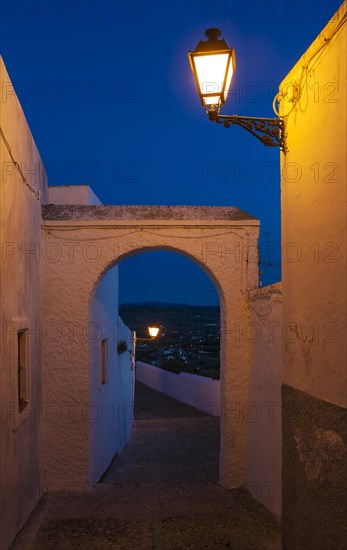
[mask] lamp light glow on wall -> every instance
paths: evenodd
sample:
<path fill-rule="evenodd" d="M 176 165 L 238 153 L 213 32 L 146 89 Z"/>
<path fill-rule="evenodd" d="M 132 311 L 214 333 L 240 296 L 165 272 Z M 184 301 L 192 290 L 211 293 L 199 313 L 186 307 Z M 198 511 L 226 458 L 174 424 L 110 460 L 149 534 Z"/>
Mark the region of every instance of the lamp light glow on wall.
<path fill-rule="evenodd" d="M 235 115 L 220 115 L 220 109 L 226 101 L 233 74 L 236 68 L 235 53 L 233 48 L 229 48 L 224 39 L 218 39 L 222 32 L 214 27 L 205 31 L 206 41 L 201 40 L 194 51 L 188 53 L 191 68 L 194 74 L 201 102 L 210 119 L 229 128 L 231 124 L 236 124 L 242 127 L 252 134 L 266 146 L 279 146 L 282 151 L 286 153 L 284 121 L 281 117 L 275 118 L 246 117 Z"/>

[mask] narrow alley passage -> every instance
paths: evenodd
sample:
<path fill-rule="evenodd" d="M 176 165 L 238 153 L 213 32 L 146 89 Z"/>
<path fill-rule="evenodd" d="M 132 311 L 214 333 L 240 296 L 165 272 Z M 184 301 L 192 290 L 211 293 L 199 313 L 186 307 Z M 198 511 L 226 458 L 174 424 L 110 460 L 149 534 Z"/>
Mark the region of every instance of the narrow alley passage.
<path fill-rule="evenodd" d="M 187 549 L 200 550 L 218 550 L 224 548 L 235 550 L 281 550 L 279 523 L 263 507 L 242 490 L 224 490 L 218 483 L 219 437 L 219 418 L 210 416 L 136 382 L 135 419 L 132 439 L 124 451 L 114 462 L 99 484 L 87 492 L 70 490 L 62 493 L 45 496 L 11 547 L 15 550 L 66 550 L 70 549 L 159 550 Z"/>
<path fill-rule="evenodd" d="M 120 456 L 103 481 L 107 482 L 159 484 L 178 484 L 209 481 L 218 482 L 219 438 L 219 418 L 208 415 L 202 415 L 202 412 L 137 382 L 135 393 L 135 421 L 131 443 Z"/>

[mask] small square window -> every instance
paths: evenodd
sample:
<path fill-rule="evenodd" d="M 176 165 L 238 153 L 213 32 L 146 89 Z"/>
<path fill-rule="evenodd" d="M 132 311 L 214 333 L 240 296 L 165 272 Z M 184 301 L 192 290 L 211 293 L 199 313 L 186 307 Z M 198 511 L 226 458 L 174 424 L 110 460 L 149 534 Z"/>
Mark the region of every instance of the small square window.
<path fill-rule="evenodd" d="M 108 339 L 106 338 L 101 340 L 101 383 L 103 384 L 107 383 L 108 377 Z"/>
<path fill-rule="evenodd" d="M 29 366 L 29 334 L 28 329 L 22 329 L 17 332 L 17 356 L 18 360 L 17 365 L 17 385 L 18 407 L 19 414 L 23 411 L 28 404 L 29 398 L 29 391 L 28 382 L 29 378 L 28 374 Z"/>

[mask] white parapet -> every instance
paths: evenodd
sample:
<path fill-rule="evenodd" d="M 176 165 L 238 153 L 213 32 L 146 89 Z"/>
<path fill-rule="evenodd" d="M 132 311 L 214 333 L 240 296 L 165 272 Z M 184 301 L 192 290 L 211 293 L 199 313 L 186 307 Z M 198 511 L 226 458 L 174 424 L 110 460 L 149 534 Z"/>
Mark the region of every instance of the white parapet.
<path fill-rule="evenodd" d="M 176 374 L 143 362 L 137 360 L 136 365 L 136 380 L 143 383 L 152 388 L 205 412 L 214 416 L 220 416 L 220 381 L 203 376 L 185 373 Z"/>

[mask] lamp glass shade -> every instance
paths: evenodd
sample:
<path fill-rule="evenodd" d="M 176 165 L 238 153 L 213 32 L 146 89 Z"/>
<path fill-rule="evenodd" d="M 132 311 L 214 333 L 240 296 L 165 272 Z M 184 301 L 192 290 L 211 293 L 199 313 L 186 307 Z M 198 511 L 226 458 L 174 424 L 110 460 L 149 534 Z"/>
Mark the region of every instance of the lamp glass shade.
<path fill-rule="evenodd" d="M 230 83 L 232 75 L 232 63 L 228 72 L 229 58 L 229 54 L 225 53 L 221 54 L 205 55 L 194 56 L 197 78 L 200 90 L 200 94 L 206 105 L 221 104 L 225 102 L 226 96 L 225 92 L 223 93 L 226 80 L 226 73 Z"/>
<path fill-rule="evenodd" d="M 223 99 L 222 103 L 224 104 L 226 102 L 227 96 L 229 91 L 232 78 L 234 70 L 234 64 L 233 59 L 231 59 L 229 65 L 226 75 L 225 85 L 223 93 Z"/>
<path fill-rule="evenodd" d="M 232 78 L 235 67 L 235 54 L 233 49 L 228 47 L 224 39 L 218 39 L 221 33 L 220 29 L 208 29 L 205 33 L 209 40 L 204 41 L 200 41 L 196 49 L 188 54 L 192 70 L 194 74 L 200 98 L 203 106 L 210 109 L 219 109 L 226 101 Z"/>
<path fill-rule="evenodd" d="M 157 325 L 153 323 L 148 327 L 149 334 L 151 338 L 153 338 L 157 337 L 158 333 L 159 333 L 160 327 Z"/>

